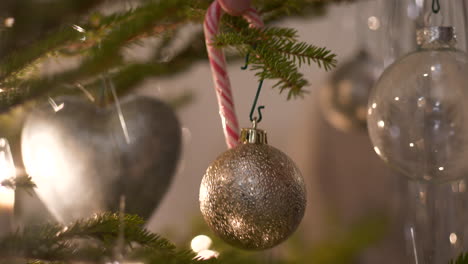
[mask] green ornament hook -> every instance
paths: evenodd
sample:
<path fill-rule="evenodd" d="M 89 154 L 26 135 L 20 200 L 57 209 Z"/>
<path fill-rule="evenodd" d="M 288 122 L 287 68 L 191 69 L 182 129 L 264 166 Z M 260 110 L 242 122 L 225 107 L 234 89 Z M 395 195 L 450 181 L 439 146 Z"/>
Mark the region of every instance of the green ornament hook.
<path fill-rule="evenodd" d="M 266 107 L 262 105 L 257 107 L 258 117 L 254 117 L 254 114 L 257 103 L 263 84 L 264 79 L 260 80 L 257 90 L 252 107 L 251 108 L 250 115 L 249 115 L 251 123 L 252 121 L 253 123 L 255 119 L 255 123 L 258 124 L 263 119 L 261 110 L 265 108 Z M 250 53 L 249 51 L 246 55 L 245 60 L 245 65 L 241 67 L 242 70 L 246 70 L 247 69 L 249 64 Z"/>
<path fill-rule="evenodd" d="M 263 83 L 263 80 L 261 80 L 258 87 L 250 113 L 249 118 L 250 116 L 250 121 L 256 121 L 256 123 L 260 123 L 260 122 L 262 119 L 262 114 L 261 110 L 265 108 L 266 107 L 262 105 L 257 107 L 258 114 L 258 118 L 256 117 L 254 117 L 254 113 L 257 103 L 262 87 Z"/>
<path fill-rule="evenodd" d="M 246 55 L 245 60 L 245 65 L 241 67 L 242 70 L 246 70 L 247 69 L 249 64 L 250 53 L 249 51 Z"/>

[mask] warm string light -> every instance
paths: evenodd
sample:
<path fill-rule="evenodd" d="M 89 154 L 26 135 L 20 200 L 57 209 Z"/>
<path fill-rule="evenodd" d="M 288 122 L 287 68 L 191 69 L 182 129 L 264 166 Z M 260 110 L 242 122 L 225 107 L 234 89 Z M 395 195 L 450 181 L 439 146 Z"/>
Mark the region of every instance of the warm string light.
<path fill-rule="evenodd" d="M 191 247 L 194 252 L 198 254 L 197 255 L 194 259 L 207 260 L 212 258 L 216 258 L 219 256 L 219 252 L 212 250 L 208 249 L 211 247 L 212 243 L 212 239 L 209 237 L 205 235 L 199 235 L 195 237 L 194 237 L 191 242 Z"/>
<path fill-rule="evenodd" d="M 14 26 L 15 20 L 13 17 L 7 17 L 4 21 L 4 26 L 8 28 L 12 28 Z"/>

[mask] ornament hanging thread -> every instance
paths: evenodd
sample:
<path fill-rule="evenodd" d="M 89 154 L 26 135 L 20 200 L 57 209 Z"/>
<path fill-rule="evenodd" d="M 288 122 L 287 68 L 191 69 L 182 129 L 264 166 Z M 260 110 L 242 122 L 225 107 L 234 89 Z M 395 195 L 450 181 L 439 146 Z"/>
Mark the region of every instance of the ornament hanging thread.
<path fill-rule="evenodd" d="M 226 142 L 229 150 L 221 154 L 208 168 L 202 180 L 200 191 L 200 208 L 206 222 L 215 233 L 228 243 L 239 248 L 250 250 L 260 250 L 273 247 L 285 240 L 296 230 L 305 212 L 306 200 L 306 191 L 303 178 L 298 168 L 288 156 L 279 150 L 267 144 L 267 135 L 265 131 L 257 128 L 257 123 L 261 121 L 261 110 L 263 106 L 258 107 L 258 118 L 253 116 L 263 81 L 260 81 L 250 116 L 254 127 L 242 129 L 239 140 L 239 128 L 237 118 L 235 114 L 231 88 L 226 68 L 226 63 L 223 52 L 212 45 L 213 39 L 218 32 L 219 24 L 223 11 L 233 15 L 242 15 L 249 22 L 251 27 L 263 27 L 263 23 L 255 10 L 250 7 L 250 1 L 215 1 L 208 10 L 204 25 L 207 48 Z M 245 63 L 244 70 L 248 65 L 248 55 Z"/>

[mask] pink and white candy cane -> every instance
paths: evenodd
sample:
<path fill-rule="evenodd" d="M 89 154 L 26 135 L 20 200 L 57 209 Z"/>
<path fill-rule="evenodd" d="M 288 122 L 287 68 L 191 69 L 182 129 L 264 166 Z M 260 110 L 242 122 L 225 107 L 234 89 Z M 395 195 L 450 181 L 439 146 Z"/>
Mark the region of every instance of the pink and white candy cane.
<path fill-rule="evenodd" d="M 223 51 L 214 47 L 213 44 L 214 37 L 218 34 L 220 21 L 224 12 L 235 16 L 242 15 L 249 23 L 251 27 L 263 27 L 263 23 L 259 15 L 255 9 L 251 8 L 251 0 L 215 0 L 210 6 L 207 11 L 204 23 L 204 31 L 207 50 L 211 68 L 214 85 L 217 96 L 219 111 L 225 136 L 226 143 L 229 148 L 235 147 L 238 143 L 239 133 L 239 127 L 236 115 L 229 77 L 227 71 L 227 67 L 225 57 Z"/>

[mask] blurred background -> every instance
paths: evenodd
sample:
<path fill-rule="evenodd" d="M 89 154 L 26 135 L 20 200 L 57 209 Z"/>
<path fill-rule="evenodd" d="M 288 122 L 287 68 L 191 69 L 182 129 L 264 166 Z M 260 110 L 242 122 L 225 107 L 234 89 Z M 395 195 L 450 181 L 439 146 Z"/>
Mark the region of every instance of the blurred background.
<path fill-rule="evenodd" d="M 295 235 L 284 244 L 262 253 L 247 253 L 242 263 L 249 263 L 246 259 L 259 259 L 259 263 L 278 263 L 284 259 L 296 263 L 429 263 L 418 260 L 418 254 L 423 254 L 427 248 L 414 235 L 416 223 L 411 221 L 416 203 L 414 196 L 422 193 L 400 174 L 391 171 L 375 153 L 366 129 L 367 101 L 370 89 L 385 68 L 398 58 L 416 49 L 415 30 L 426 0 L 371 0 L 363 1 L 325 4 L 318 15 L 277 20 L 273 25 L 297 29 L 301 40 L 331 49 L 337 56 L 338 64 L 336 69 L 326 72 L 314 65 L 301 67 L 301 71 L 310 82 L 305 97 L 289 100 L 272 87 L 274 82 L 266 81 L 258 102 L 266 106 L 260 127 L 268 132 L 269 144 L 283 151 L 296 162 L 306 181 L 308 203 L 304 219 Z M 163 77 L 148 77 L 132 93 L 153 97 L 169 102 L 180 95 L 189 94 L 189 100 L 175 110 L 181 126 L 182 140 L 181 157 L 168 192 L 149 219 L 147 225 L 150 230 L 163 235 L 180 246 L 189 247 L 192 239 L 201 234 L 209 236 L 213 241 L 212 249 L 220 252 L 232 250 L 212 234 L 204 223 L 200 212 L 198 195 L 201 180 L 209 164 L 226 150 L 210 69 L 206 60 L 200 60 L 180 74 Z M 244 60 L 231 55 L 228 65 L 238 117 L 242 127 L 250 127 L 249 114 L 258 81 L 252 72 L 240 70 Z M 10 141 L 15 163 L 21 166 L 21 146 L 18 135 L 24 116 L 24 111 L 18 108 L 13 116 L 5 117 L 3 121 L 15 124 L 16 130 L 0 129 Z M 144 61 L 152 56 L 157 38 L 148 38 L 138 45 L 125 50 L 124 56 L 127 61 Z M 81 60 L 70 58 L 50 58 L 40 64 L 40 73 L 46 77 L 76 64 Z M 17 46 L 36 38 L 34 27 L 23 26 L 22 32 L 32 31 L 22 42 L 8 40 L 18 37 L 7 30 L 2 31 L 0 53 L 4 56 Z M 16 198 L 20 208 L 21 220 L 25 221 L 42 210 L 36 198 L 23 193 Z M 177 38 L 164 55 L 168 61 L 181 47 L 192 41 L 193 33 L 200 30 L 200 25 L 190 24 Z M 455 14 L 459 49 L 466 50 L 465 11 L 464 2 L 459 14 Z M 99 10 L 105 13 L 137 7 L 140 1 L 121 1 L 101 5 Z M 464 236 L 454 237 L 449 232 L 441 243 L 451 246 L 451 256 L 463 251 Z M 3 0 L 0 4 L 6 11 L 0 14 L 6 19 L 22 13 L 18 2 Z M 43 28 L 54 28 L 53 15 Z M 19 22 L 22 16 L 15 16 L 15 21 Z M 64 12 L 56 16 L 67 16 Z"/>

